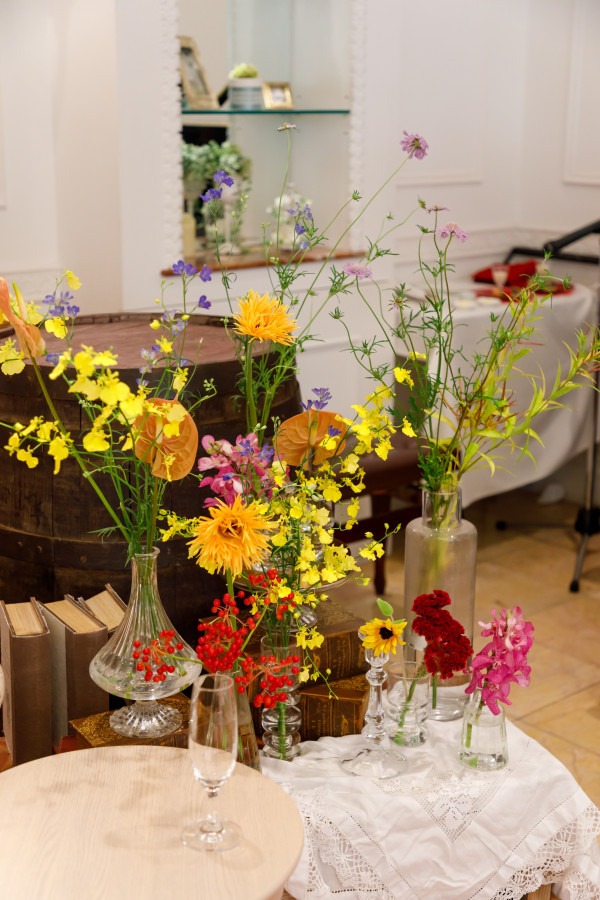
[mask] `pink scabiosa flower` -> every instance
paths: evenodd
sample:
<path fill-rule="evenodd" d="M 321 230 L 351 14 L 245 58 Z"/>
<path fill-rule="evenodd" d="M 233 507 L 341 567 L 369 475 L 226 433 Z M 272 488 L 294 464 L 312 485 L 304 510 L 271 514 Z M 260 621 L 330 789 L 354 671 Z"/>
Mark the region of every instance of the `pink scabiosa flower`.
<path fill-rule="evenodd" d="M 468 233 L 464 231 L 455 223 L 451 222 L 437 228 L 436 231 L 436 235 L 443 239 L 448 239 L 454 236 L 463 243 L 468 239 Z"/>
<path fill-rule="evenodd" d="M 402 150 L 408 153 L 408 159 L 412 158 L 413 156 L 418 159 L 422 159 L 426 156 L 428 148 L 428 143 L 424 138 L 417 134 L 409 134 L 405 129 L 402 133 L 406 136 L 401 140 L 400 145 Z"/>
<path fill-rule="evenodd" d="M 359 280 L 372 276 L 372 271 L 358 263 L 347 263 L 343 268 L 344 273 L 352 277 L 355 277 Z"/>

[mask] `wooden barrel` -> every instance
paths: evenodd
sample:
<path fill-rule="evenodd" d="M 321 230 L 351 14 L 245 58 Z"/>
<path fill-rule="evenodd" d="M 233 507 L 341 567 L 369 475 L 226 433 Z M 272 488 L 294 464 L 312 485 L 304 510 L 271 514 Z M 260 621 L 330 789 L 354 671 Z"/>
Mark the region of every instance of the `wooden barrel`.
<path fill-rule="evenodd" d="M 62 598 L 64 593 L 87 597 L 99 592 L 109 582 L 126 601 L 129 595 L 130 576 L 126 562 L 127 548 L 120 535 L 103 540 L 91 532 L 112 525 L 112 520 L 72 457 L 62 462 L 60 474 L 53 476 L 53 462 L 42 449 L 37 467 L 31 469 L 0 448 L 0 596 L 6 601 L 22 601 L 31 596 L 43 601 Z M 188 326 L 184 351 L 186 357 L 200 360 L 188 388 L 202 394 L 204 380 L 213 378 L 217 396 L 201 403 L 194 414 L 200 437 L 207 434 L 234 442 L 239 434 L 246 434 L 245 411 L 240 401 L 238 384 L 241 369 L 220 318 L 195 315 Z M 223 579 L 210 575 L 188 559 L 186 540 L 178 539 L 160 544 L 159 589 L 164 605 L 174 624 L 189 641 L 196 637 L 198 617 L 209 613 L 212 599 L 223 592 Z M 142 361 L 139 350 L 152 344 L 154 332 L 148 330 L 151 314 L 118 314 L 81 317 L 76 321 L 72 345 L 75 350 L 84 345 L 100 350 L 112 347 L 117 355 L 119 376 L 134 390 Z M 19 375 L 0 377 L 0 421 L 28 423 L 34 415 L 50 416 L 31 364 Z M 89 419 L 62 379 L 48 380 L 49 367 L 41 360 L 44 379 L 62 422 L 77 442 L 81 429 L 89 430 Z M 205 496 L 194 479 L 187 479 L 167 485 L 163 505 L 181 515 L 196 516 L 203 513 Z M 284 419 L 300 411 L 299 384 L 294 377 L 283 385 L 273 405 L 273 415 Z M 116 500 L 109 477 L 100 475 L 99 481 L 112 501 Z M 51 352 L 65 348 L 49 335 L 46 341 Z M 8 433 L 4 428 L 0 447 L 5 445 Z M 266 352 L 256 343 L 256 353 Z M 11 333 L 5 328 L 0 338 Z"/>

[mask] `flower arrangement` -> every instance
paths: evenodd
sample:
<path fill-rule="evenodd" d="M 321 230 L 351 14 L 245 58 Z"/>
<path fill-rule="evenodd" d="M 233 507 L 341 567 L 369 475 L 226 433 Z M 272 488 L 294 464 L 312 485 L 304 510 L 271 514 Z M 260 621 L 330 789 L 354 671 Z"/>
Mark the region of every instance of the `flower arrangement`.
<path fill-rule="evenodd" d="M 481 706 L 486 705 L 495 716 L 500 714 L 499 702 L 510 705 L 508 697 L 512 683 L 524 686 L 529 686 L 531 669 L 527 662 L 527 655 L 533 643 L 533 623 L 525 621 L 520 607 L 516 606 L 512 609 L 503 609 L 499 617 L 492 609 L 492 617 L 490 622 L 486 624 L 480 622 L 483 637 L 493 638 L 483 649 L 474 656 L 471 663 L 472 679 L 466 690 L 466 694 L 471 694 L 477 690 L 481 692 Z"/>
<path fill-rule="evenodd" d="M 432 709 L 436 709 L 438 679 L 444 680 L 452 678 L 455 673 L 465 669 L 473 652 L 470 641 L 465 635 L 463 626 L 443 607 L 451 605 L 451 599 L 445 591 L 435 590 L 431 593 L 418 596 L 413 602 L 412 609 L 416 615 L 412 625 L 413 631 L 427 641 L 423 659 L 423 667 L 432 677 Z"/>

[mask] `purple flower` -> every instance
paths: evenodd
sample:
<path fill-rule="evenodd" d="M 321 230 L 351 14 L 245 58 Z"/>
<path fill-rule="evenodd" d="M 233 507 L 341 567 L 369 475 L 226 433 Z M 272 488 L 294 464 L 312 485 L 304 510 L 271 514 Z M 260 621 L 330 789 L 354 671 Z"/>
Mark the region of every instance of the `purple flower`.
<path fill-rule="evenodd" d="M 144 388 L 148 386 L 148 382 L 143 379 L 142 377 L 136 379 L 136 384 L 140 387 Z"/>
<path fill-rule="evenodd" d="M 313 408 L 317 410 L 324 410 L 328 402 L 333 398 L 328 388 L 324 388 L 316 388 L 312 389 L 313 394 L 315 394 L 316 400 L 309 399 L 301 405 L 306 412 Z"/>
<path fill-rule="evenodd" d="M 371 277 L 372 271 L 358 263 L 347 263 L 343 268 L 344 273 L 352 277 L 355 277 L 360 280 L 367 277 Z"/>
<path fill-rule="evenodd" d="M 209 309 L 211 306 L 211 302 L 207 300 L 207 299 L 206 295 L 201 295 L 198 301 L 197 306 L 200 308 L 205 309 Z"/>
<path fill-rule="evenodd" d="M 265 443 L 261 449 L 258 455 L 259 458 L 264 465 L 268 464 L 274 455 L 274 447 Z"/>
<path fill-rule="evenodd" d="M 200 194 L 200 198 L 205 202 L 211 202 L 209 201 L 220 199 L 222 195 L 222 189 L 210 188 L 204 194 Z"/>
<path fill-rule="evenodd" d="M 53 353 L 47 352 L 45 358 L 50 365 L 55 366 L 57 365 L 59 358 L 60 353 Z"/>
<path fill-rule="evenodd" d="M 237 441 L 237 447 L 241 456 L 246 456 L 250 454 L 254 450 L 252 438 L 245 438 Z"/>
<path fill-rule="evenodd" d="M 191 264 L 187 264 L 182 260 L 180 260 L 172 266 L 174 274 L 178 275 L 182 275 L 191 276 L 195 275 L 197 271 L 196 267 Z"/>
<path fill-rule="evenodd" d="M 447 224 L 436 229 L 436 235 L 443 239 L 449 239 L 453 235 L 464 244 L 468 237 L 468 233 L 460 229 L 456 223 L 447 223 Z"/>
<path fill-rule="evenodd" d="M 213 179 L 216 183 L 220 184 L 224 184 L 228 186 L 233 186 L 234 182 L 233 178 L 229 176 L 225 171 L 219 170 L 214 174 Z"/>
<path fill-rule="evenodd" d="M 335 427 L 330 425 L 328 428 L 328 436 L 331 437 L 335 437 L 340 435 L 341 434 L 341 430 L 336 428 Z"/>
<path fill-rule="evenodd" d="M 422 159 L 426 156 L 428 148 L 428 143 L 419 134 L 408 134 L 404 129 L 403 133 L 405 136 L 400 143 L 401 149 L 408 153 L 408 158 L 416 157 L 418 159 Z"/>
<path fill-rule="evenodd" d="M 205 265 L 203 265 L 199 276 L 201 281 L 206 282 L 210 282 L 212 274 L 212 269 Z"/>
<path fill-rule="evenodd" d="M 449 211 L 448 207 L 436 205 L 433 205 L 429 207 L 426 207 L 426 211 L 430 213 L 433 212 Z"/>

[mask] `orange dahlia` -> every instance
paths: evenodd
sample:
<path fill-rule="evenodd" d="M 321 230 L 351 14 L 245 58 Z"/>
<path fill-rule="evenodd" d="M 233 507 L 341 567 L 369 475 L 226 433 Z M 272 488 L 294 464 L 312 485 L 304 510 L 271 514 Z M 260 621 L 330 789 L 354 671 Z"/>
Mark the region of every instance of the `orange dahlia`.
<path fill-rule="evenodd" d="M 254 501 L 245 506 L 241 496 L 236 496 L 233 505 L 229 506 L 222 501 L 209 509 L 209 516 L 198 519 L 193 540 L 189 544 L 189 557 L 197 556 L 197 563 L 211 573 L 219 571 L 225 573 L 228 569 L 235 576 L 259 562 L 268 550 L 268 542 L 265 532 L 277 527 L 264 513 L 264 505 Z"/>
<path fill-rule="evenodd" d="M 270 297 L 268 292 L 261 297 L 251 289 L 246 297 L 239 299 L 239 311 L 234 317 L 237 333 L 261 340 L 268 340 L 280 344 L 289 344 L 293 342 L 292 333 L 296 325 L 296 320 L 290 318 L 287 307 L 275 297 Z"/>

